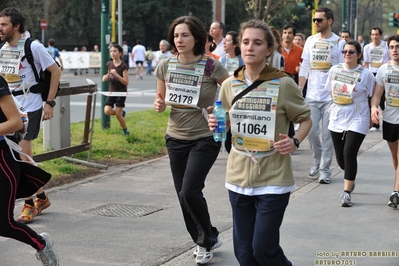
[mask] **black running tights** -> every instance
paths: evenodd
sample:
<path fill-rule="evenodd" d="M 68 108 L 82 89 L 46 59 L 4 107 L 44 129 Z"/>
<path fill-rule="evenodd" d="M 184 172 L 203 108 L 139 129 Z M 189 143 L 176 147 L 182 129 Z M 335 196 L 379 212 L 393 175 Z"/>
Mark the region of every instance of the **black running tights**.
<path fill-rule="evenodd" d="M 18 162 L 15 161 L 11 154 L 9 148 L 0 149 L 0 236 L 14 239 L 30 245 L 37 250 L 42 250 L 45 246 L 45 242 L 38 234 L 25 224 L 16 222 L 14 219 L 14 209 L 17 189 L 19 181 L 20 170 Z"/>
<path fill-rule="evenodd" d="M 333 143 L 337 162 L 341 169 L 344 170 L 344 179 L 354 181 L 356 177 L 357 171 L 357 155 L 361 145 L 365 137 L 365 135 L 355 132 L 351 131 L 347 131 L 340 133 L 330 131 L 332 138 Z"/>

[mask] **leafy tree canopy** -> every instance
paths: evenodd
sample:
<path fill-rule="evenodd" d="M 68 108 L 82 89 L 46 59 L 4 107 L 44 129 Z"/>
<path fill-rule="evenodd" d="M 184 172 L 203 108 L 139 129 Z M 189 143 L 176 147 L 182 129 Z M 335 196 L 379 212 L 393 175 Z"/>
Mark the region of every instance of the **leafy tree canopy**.
<path fill-rule="evenodd" d="M 26 18 L 26 27 L 35 38 L 41 39 L 40 20 L 44 18 L 48 20 L 48 27 L 45 32 L 45 44 L 50 37 L 56 38 L 56 47 L 63 49 L 71 50 L 76 46 L 86 45 L 90 52 L 94 44 L 100 44 L 101 26 L 101 0 L 0 0 L 0 10 L 12 6 L 19 8 L 24 14 Z M 137 39 L 141 39 L 144 45 L 150 46 L 156 51 L 160 40 L 166 37 L 171 22 L 176 18 L 183 15 L 193 15 L 199 17 L 207 30 L 212 22 L 212 1 L 203 0 L 123 0 L 123 39 L 133 46 Z M 239 32 L 239 27 L 242 22 L 255 18 L 260 19 L 279 29 L 287 23 L 293 24 L 299 32 L 304 32 L 308 37 L 311 33 L 311 11 L 297 6 L 295 0 L 225 0 L 226 4 L 225 11 L 225 17 L 226 31 L 234 30 Z M 393 33 L 395 29 L 388 27 L 388 13 L 399 8 L 397 0 L 357 0 L 358 10 L 357 14 L 358 26 L 358 33 L 367 36 L 369 29 L 374 26 L 379 26 L 384 30 L 384 34 Z M 335 20 L 332 30 L 337 33 L 341 30 L 342 20 L 342 0 L 329 0 L 328 6 L 325 0 L 321 0 L 319 6 L 326 6 L 334 10 Z"/>

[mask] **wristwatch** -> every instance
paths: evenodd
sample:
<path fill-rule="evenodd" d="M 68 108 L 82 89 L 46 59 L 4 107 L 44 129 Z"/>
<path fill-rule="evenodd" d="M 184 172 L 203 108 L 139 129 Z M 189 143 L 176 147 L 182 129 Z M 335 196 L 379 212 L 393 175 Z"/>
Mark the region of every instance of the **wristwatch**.
<path fill-rule="evenodd" d="M 296 147 L 296 149 L 298 149 L 300 144 L 299 140 L 296 138 L 294 137 L 292 138 Z"/>
<path fill-rule="evenodd" d="M 57 104 L 56 103 L 55 101 L 46 101 L 46 104 L 51 105 L 49 106 L 53 107 Z"/>

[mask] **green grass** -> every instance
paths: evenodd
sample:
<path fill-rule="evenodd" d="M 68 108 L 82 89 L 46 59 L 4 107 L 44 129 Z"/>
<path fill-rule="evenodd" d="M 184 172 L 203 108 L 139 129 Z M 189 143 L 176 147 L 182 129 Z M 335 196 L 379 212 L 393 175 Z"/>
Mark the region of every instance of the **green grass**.
<path fill-rule="evenodd" d="M 110 118 L 111 126 L 107 129 L 102 129 L 100 119 L 95 119 L 92 144 L 92 150 L 90 156 L 90 162 L 105 164 L 129 163 L 141 161 L 149 159 L 166 154 L 165 142 L 164 138 L 170 109 L 162 113 L 157 113 L 152 110 L 133 112 L 126 114 L 126 122 L 130 133 L 129 137 L 124 135 L 117 119 L 113 116 Z M 41 167 L 52 174 L 54 178 L 66 175 L 76 174 L 88 168 L 86 166 L 69 162 L 61 158 L 51 160 L 42 162 Z M 71 124 L 71 147 L 81 143 L 83 139 L 84 123 L 80 122 Z M 34 154 L 40 154 L 44 152 L 43 147 L 43 135 L 40 131 L 38 139 L 33 141 L 33 148 Z M 88 151 L 74 154 L 73 158 L 87 161 L 88 157 Z"/>

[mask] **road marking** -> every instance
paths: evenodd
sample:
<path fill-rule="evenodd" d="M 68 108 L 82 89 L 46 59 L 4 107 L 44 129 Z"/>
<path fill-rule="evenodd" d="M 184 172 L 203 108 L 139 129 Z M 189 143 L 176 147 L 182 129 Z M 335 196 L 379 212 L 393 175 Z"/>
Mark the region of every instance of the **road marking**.
<path fill-rule="evenodd" d="M 153 104 L 149 104 L 133 103 L 125 103 L 125 107 L 132 108 L 153 108 Z M 86 106 L 86 102 L 82 102 L 72 101 L 71 103 L 70 101 L 70 106 Z M 96 102 L 96 107 L 101 107 L 101 103 L 100 102 Z"/>
<path fill-rule="evenodd" d="M 128 92 L 107 92 L 101 91 L 96 93 L 99 94 L 107 96 L 122 97 L 155 97 L 157 93 L 153 92 L 145 92 L 141 91 L 135 92 L 130 91 Z"/>
<path fill-rule="evenodd" d="M 157 94 L 156 93 L 153 89 L 144 90 L 136 88 L 129 88 L 127 93 L 132 93 L 137 96 L 153 97 Z M 88 93 L 80 93 L 82 94 L 69 95 L 72 96 L 86 96 L 90 94 Z M 103 92 L 99 90 L 98 90 L 98 94 L 109 94 L 109 91 Z M 121 92 L 114 92 L 117 94 L 121 94 Z"/>

